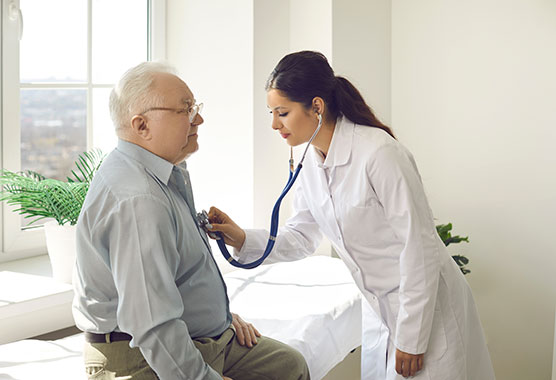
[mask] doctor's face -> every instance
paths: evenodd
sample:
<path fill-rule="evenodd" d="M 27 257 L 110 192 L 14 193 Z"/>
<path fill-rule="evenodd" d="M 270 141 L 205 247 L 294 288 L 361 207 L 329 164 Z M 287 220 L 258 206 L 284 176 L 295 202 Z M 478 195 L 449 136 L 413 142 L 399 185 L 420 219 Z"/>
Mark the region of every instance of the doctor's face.
<path fill-rule="evenodd" d="M 290 146 L 296 146 L 309 141 L 318 124 L 318 119 L 316 113 L 309 110 L 301 103 L 292 101 L 281 92 L 275 89 L 270 89 L 267 93 L 267 104 L 272 116 L 272 128 L 280 133 L 281 137 L 285 139 Z"/>

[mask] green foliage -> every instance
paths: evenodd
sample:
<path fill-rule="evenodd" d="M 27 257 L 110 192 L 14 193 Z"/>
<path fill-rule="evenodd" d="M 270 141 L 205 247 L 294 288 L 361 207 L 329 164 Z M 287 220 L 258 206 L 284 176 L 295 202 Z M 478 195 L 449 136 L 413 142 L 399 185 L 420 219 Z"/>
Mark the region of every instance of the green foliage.
<path fill-rule="evenodd" d="M 77 169 L 72 171 L 73 178 L 68 177 L 67 182 L 46 178 L 40 174 L 32 171 L 17 173 L 6 170 L 0 171 L 0 183 L 3 187 L 3 191 L 0 195 L 0 200 L 17 207 L 14 211 L 28 218 L 34 218 L 33 223 L 45 218 L 54 218 L 60 226 L 66 224 L 75 225 L 91 181 L 102 162 L 104 156 L 100 150 L 95 149 L 91 151 L 82 153 L 75 163 Z"/>
<path fill-rule="evenodd" d="M 441 239 L 444 243 L 446 247 L 447 246 L 452 243 L 469 242 L 468 237 L 454 236 L 451 235 L 452 226 L 451 222 L 447 224 L 442 224 L 436 226 L 437 231 Z M 460 269 L 464 275 L 470 273 L 471 271 L 465 267 L 469 262 L 468 258 L 464 256 L 460 255 L 453 255 L 452 257 L 458 265 Z"/>

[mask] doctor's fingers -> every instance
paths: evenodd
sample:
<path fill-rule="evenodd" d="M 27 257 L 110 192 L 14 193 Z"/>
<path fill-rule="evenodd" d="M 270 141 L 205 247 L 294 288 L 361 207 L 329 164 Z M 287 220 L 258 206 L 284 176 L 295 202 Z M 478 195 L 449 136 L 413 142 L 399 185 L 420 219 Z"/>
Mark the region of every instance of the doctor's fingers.
<path fill-rule="evenodd" d="M 246 235 L 244 231 L 236 225 L 224 224 L 213 223 L 211 228 L 207 227 L 209 231 L 221 232 L 222 235 L 226 244 L 230 245 L 239 250 L 243 245 Z"/>
<path fill-rule="evenodd" d="M 396 366 L 396 372 L 406 378 L 412 377 L 416 375 L 421 369 L 423 364 L 423 355 L 413 355 L 405 356 L 405 355 L 401 357 L 397 357 Z"/>
<path fill-rule="evenodd" d="M 208 213 L 208 217 L 210 222 L 221 223 L 226 223 L 233 222 L 229 216 L 225 213 L 219 209 L 213 206 L 211 206 Z"/>
<path fill-rule="evenodd" d="M 419 359 L 417 358 L 415 358 L 411 360 L 411 362 L 409 370 L 409 376 L 415 376 L 420 369 L 419 366 Z"/>

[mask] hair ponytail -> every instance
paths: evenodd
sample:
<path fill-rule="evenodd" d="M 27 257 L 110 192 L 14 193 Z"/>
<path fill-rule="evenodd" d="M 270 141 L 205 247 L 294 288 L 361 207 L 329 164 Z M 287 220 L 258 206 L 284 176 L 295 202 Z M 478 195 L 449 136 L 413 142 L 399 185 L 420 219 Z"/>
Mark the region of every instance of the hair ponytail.
<path fill-rule="evenodd" d="M 391 129 L 378 120 L 357 89 L 346 79 L 342 77 L 336 77 L 325 56 L 319 52 L 309 51 L 302 51 L 285 55 L 276 66 L 268 78 L 265 89 L 276 89 L 280 91 L 292 101 L 302 103 L 308 110 L 312 105 L 312 100 L 317 96 L 322 98 L 326 104 L 331 117 L 335 119 L 342 115 L 356 124 L 378 128 L 383 130 L 395 138 Z"/>
<path fill-rule="evenodd" d="M 337 112 L 342 114 L 348 119 L 358 125 L 364 125 L 381 129 L 388 133 L 391 137 L 396 138 L 390 128 L 382 123 L 374 114 L 369 105 L 367 105 L 359 91 L 350 81 L 345 78 L 340 76 L 335 76 L 334 98 Z"/>

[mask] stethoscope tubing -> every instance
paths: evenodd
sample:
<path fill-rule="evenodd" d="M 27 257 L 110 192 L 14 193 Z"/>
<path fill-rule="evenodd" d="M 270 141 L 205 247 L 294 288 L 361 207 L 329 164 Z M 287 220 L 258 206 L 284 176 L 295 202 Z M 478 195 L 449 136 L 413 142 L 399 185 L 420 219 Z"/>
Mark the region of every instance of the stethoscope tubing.
<path fill-rule="evenodd" d="M 245 269 L 252 269 L 262 264 L 272 251 L 276 240 L 279 220 L 279 210 L 282 201 L 293 185 L 303 165 L 299 163 L 294 173 L 290 172 L 288 181 L 282 192 L 274 205 L 271 218 L 271 227 L 269 239 L 263 255 L 258 259 L 249 263 L 241 263 L 234 259 L 229 252 L 222 236 L 220 232 L 215 232 L 218 236 L 217 243 L 225 259 L 233 266 Z"/>
<path fill-rule="evenodd" d="M 301 159 L 295 171 L 292 170 L 291 162 L 290 161 L 289 175 L 288 180 L 285 186 L 272 209 L 270 235 L 263 255 L 258 259 L 249 263 L 241 263 L 234 259 L 227 249 L 223 236 L 220 232 L 216 232 L 217 238 L 217 244 L 222 254 L 231 265 L 239 268 L 248 269 L 252 269 L 257 267 L 263 263 L 266 258 L 270 255 L 276 241 L 279 221 L 279 212 L 281 203 L 283 199 L 289 191 L 295 182 L 301 170 L 304 159 L 308 149 L 311 143 L 316 136 L 322 125 L 322 116 L 318 113 L 319 122 L 315 131 L 307 144 Z"/>

